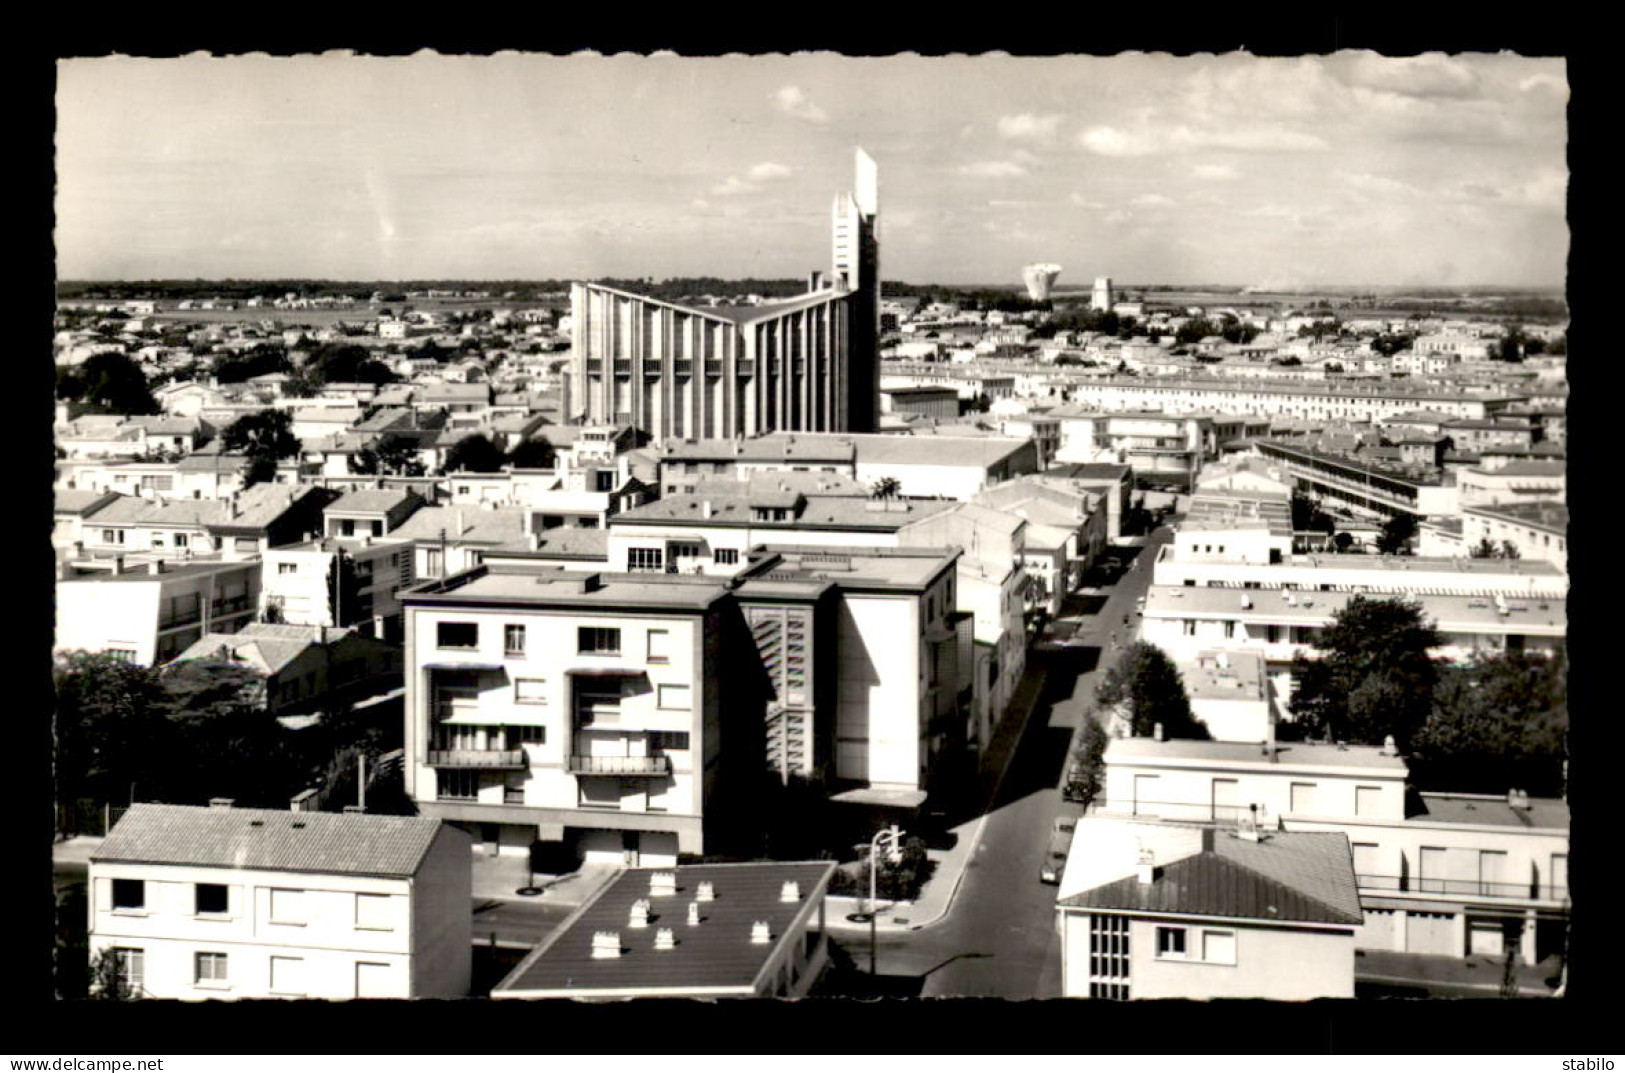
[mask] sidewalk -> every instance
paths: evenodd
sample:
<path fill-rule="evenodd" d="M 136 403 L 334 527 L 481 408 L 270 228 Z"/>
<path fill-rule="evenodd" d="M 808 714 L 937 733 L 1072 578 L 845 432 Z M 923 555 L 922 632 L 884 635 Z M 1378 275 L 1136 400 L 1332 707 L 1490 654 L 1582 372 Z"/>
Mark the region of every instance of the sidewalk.
<path fill-rule="evenodd" d="M 621 866 L 608 864 L 585 864 L 576 872 L 556 876 L 529 872 L 529 860 L 524 856 L 489 856 L 475 855 L 472 867 L 472 896 L 476 902 L 500 901 L 534 905 L 558 905 L 574 907 L 586 901 L 621 870 Z M 533 881 L 540 893 L 532 895 L 518 893 L 520 889 L 530 887 Z"/>
<path fill-rule="evenodd" d="M 969 796 L 975 802 L 974 817 L 950 829 L 955 841 L 950 849 L 927 849 L 927 855 L 936 865 L 916 900 L 909 902 L 878 901 L 876 932 L 903 933 L 933 926 L 948 914 L 981 835 L 1004 772 L 1042 692 L 1046 675 L 1044 667 L 1029 653 L 1029 662 L 1001 721 L 979 763 L 975 788 Z M 860 934 L 869 932 L 871 924 L 848 921 L 847 915 L 864 911 L 866 897 L 828 896 L 826 910 L 826 929 L 835 933 Z"/>

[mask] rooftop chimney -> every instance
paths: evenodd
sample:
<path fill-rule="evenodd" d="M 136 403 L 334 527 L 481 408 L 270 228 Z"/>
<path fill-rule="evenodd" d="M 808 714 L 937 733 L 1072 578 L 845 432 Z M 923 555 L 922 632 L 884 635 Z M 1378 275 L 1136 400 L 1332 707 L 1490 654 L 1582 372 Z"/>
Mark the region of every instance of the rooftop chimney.
<path fill-rule="evenodd" d="M 754 944 L 765 944 L 771 941 L 771 934 L 768 922 L 759 920 L 752 923 L 750 942 Z"/>
<path fill-rule="evenodd" d="M 165 561 L 160 558 L 152 560 L 149 564 L 149 573 L 154 575 L 165 573 Z"/>
<path fill-rule="evenodd" d="M 1136 873 L 1138 883 L 1143 886 L 1148 886 L 1154 883 L 1154 856 L 1152 851 L 1148 848 L 1143 847 L 1139 850 Z"/>
<path fill-rule="evenodd" d="M 714 900 L 715 896 L 713 883 L 708 880 L 699 882 L 696 896 L 698 901 L 703 902 L 708 902 Z"/>
<path fill-rule="evenodd" d="M 782 884 L 780 898 L 780 902 L 798 902 L 801 898 L 799 884 L 793 880 L 787 880 Z"/>
<path fill-rule="evenodd" d="M 687 924 L 690 926 L 697 926 L 700 922 L 699 905 L 697 901 L 688 903 L 687 916 Z"/>
<path fill-rule="evenodd" d="M 656 872 L 651 875 L 650 896 L 669 896 L 676 893 L 676 877 L 674 872 Z"/>
<path fill-rule="evenodd" d="M 629 917 L 629 926 L 633 928 L 644 928 L 648 926 L 649 920 L 650 902 L 646 899 L 639 899 L 631 905 Z"/>
<path fill-rule="evenodd" d="M 1386 735 L 1379 755 L 1392 756 L 1397 755 L 1397 748 L 1395 740 L 1392 735 Z"/>
<path fill-rule="evenodd" d="M 674 948 L 675 942 L 673 928 L 657 928 L 654 946 L 655 950 L 669 950 Z"/>
<path fill-rule="evenodd" d="M 596 931 L 593 935 L 591 955 L 594 959 L 609 958 L 618 958 L 621 953 L 620 939 L 618 933 L 611 931 Z"/>
<path fill-rule="evenodd" d="M 1238 816 L 1238 837 L 1244 840 L 1254 842 L 1259 841 L 1258 820 L 1258 805 L 1250 804 L 1247 812 Z"/>
<path fill-rule="evenodd" d="M 701 504 L 701 517 L 704 519 L 710 519 L 713 515 L 713 507 L 710 500 L 704 500 Z"/>
<path fill-rule="evenodd" d="M 1160 742 L 1165 741 L 1163 724 L 1159 722 L 1154 724 L 1153 735 L 1155 741 Z"/>

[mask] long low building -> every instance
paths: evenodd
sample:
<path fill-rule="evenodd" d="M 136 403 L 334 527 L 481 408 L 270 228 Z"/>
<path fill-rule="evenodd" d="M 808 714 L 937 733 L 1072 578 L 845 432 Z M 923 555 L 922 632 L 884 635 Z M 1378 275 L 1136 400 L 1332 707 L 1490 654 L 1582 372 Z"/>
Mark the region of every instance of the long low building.
<path fill-rule="evenodd" d="M 1564 948 L 1568 910 L 1569 809 L 1565 801 L 1510 793 L 1504 797 L 1452 793 L 1410 792 L 1405 759 L 1381 748 L 1300 742 L 1267 744 L 1134 738 L 1112 740 L 1106 749 L 1104 787 L 1091 815 L 1230 828 L 1254 822 L 1263 830 L 1342 832 L 1350 842 L 1364 920 L 1354 935 L 1357 948 L 1447 956 L 1499 956 L 1512 949 L 1530 965 Z"/>

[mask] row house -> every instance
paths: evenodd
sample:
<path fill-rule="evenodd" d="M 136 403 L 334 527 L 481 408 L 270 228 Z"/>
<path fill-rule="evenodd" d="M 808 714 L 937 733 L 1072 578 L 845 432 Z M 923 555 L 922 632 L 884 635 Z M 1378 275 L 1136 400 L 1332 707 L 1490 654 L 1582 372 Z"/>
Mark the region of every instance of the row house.
<path fill-rule="evenodd" d="M 120 987 L 132 997 L 191 1000 L 406 998 L 458 998 L 467 996 L 471 981 L 471 864 L 467 835 L 435 820 L 411 817 L 232 808 L 228 799 L 207 808 L 143 803 L 132 805 L 93 854 L 88 867 L 89 943 L 92 960 L 112 952 Z"/>
<path fill-rule="evenodd" d="M 1113 376 L 1080 381 L 1071 388 L 1071 401 L 1085 407 L 1111 411 L 1155 409 L 1167 413 L 1207 411 L 1266 416 L 1369 421 L 1421 407 L 1442 410 L 1457 418 L 1484 419 L 1520 400 L 1515 396 L 1497 393 L 1469 395 L 1384 383 L 1313 386 L 1296 383 L 1239 383 L 1217 379 L 1147 380 L 1130 377 Z"/>
<path fill-rule="evenodd" d="M 1513 792 L 1500 796 L 1410 791 L 1407 764 L 1390 748 L 1322 743 L 1247 743 L 1127 738 L 1110 741 L 1105 753 L 1105 787 L 1092 814 L 1231 828 L 1255 823 L 1262 831 L 1343 833 L 1350 844 L 1363 918 L 1355 933 L 1356 948 L 1444 956 L 1502 956 L 1509 950 L 1530 965 L 1563 948 L 1567 924 L 1569 815 L 1566 802 Z"/>
<path fill-rule="evenodd" d="M 170 661 L 207 633 L 234 633 L 252 620 L 258 604 L 261 570 L 259 561 L 172 562 L 156 557 L 145 563 L 127 562 L 123 555 L 96 563 L 62 564 L 55 588 L 55 634 L 52 649 L 58 653 L 75 650 L 108 653 L 130 662 L 145 665 Z"/>

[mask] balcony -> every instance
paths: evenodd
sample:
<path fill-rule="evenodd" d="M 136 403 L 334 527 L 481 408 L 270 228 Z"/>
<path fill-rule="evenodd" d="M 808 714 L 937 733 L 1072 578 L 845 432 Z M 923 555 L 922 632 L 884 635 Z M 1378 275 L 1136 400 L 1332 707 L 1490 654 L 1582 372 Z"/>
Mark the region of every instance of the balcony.
<path fill-rule="evenodd" d="M 1540 883 L 1536 881 L 1512 882 L 1469 879 L 1453 879 L 1375 874 L 1358 874 L 1356 878 L 1358 887 L 1363 891 L 1376 891 L 1443 894 L 1459 897 L 1490 897 L 1560 903 L 1567 904 L 1569 897 L 1567 884 Z"/>
<path fill-rule="evenodd" d="M 470 769 L 522 769 L 529 766 L 523 749 L 440 749 L 427 751 L 427 764 L 432 767 Z"/>
<path fill-rule="evenodd" d="M 211 605 L 211 614 L 216 617 L 241 613 L 251 609 L 249 597 L 245 595 L 224 599 L 216 599 Z"/>
<path fill-rule="evenodd" d="M 569 774 L 580 776 L 594 776 L 661 777 L 669 775 L 671 771 L 670 758 L 664 755 L 646 756 L 590 756 L 572 755 L 569 760 Z"/>

